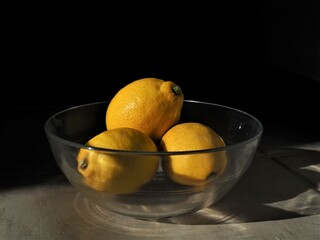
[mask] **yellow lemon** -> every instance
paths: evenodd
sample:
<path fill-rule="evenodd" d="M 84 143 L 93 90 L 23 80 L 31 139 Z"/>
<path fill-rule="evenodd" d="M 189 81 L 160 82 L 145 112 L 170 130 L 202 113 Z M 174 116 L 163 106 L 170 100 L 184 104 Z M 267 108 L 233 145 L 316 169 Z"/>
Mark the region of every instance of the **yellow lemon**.
<path fill-rule="evenodd" d="M 82 148 L 79 152 L 77 157 L 78 163 L 78 171 L 83 175 L 85 183 L 94 189 L 114 194 L 125 194 L 134 192 L 139 190 L 140 187 L 151 181 L 157 170 L 159 161 L 156 156 L 148 155 L 144 155 L 114 152 L 107 152 L 96 150 L 90 150 Z M 157 152 L 157 147 L 151 138 L 138 130 L 130 128 L 116 128 L 118 129 L 107 130 L 95 136 L 86 143 L 87 146 L 120 150 Z"/>
<path fill-rule="evenodd" d="M 114 95 L 109 104 L 106 113 L 106 126 L 108 130 L 121 127 L 128 127 L 137 129 L 149 136 L 157 143 L 163 135 L 168 129 L 177 124 L 180 118 L 184 97 L 181 89 L 178 85 L 171 81 L 166 81 L 156 78 L 143 78 L 134 81 L 128 84 L 121 89 Z"/>
<path fill-rule="evenodd" d="M 162 160 L 163 168 L 171 180 L 177 183 L 185 185 L 201 185 L 207 182 L 211 175 L 218 175 L 223 172 L 227 164 L 227 159 L 224 151 L 220 151 L 218 152 L 210 152 L 193 154 L 171 155 L 166 159 Z M 166 132 L 160 141 L 159 150 L 166 151 L 177 151 L 200 150 L 216 148 L 225 146 L 224 140 L 211 128 L 203 124 L 195 122 L 188 122 L 186 123 L 181 123 L 176 125 Z"/>

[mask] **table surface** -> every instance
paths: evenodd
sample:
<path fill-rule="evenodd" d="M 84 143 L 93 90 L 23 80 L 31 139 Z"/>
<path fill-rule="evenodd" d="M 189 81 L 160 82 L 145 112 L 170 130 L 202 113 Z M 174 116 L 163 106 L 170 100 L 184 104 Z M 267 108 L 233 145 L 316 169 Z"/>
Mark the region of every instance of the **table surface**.
<path fill-rule="evenodd" d="M 43 174 L 35 174 L 34 179 L 30 179 L 29 173 L 27 184 L 8 184 L 0 189 L 0 240 L 67 239 L 88 240 L 105 239 L 241 239 L 319 239 L 320 233 L 320 139 L 316 136 L 312 136 L 298 132 L 294 132 L 279 126 L 270 125 L 266 127 L 255 157 L 251 165 L 235 187 L 222 199 L 212 206 L 187 216 L 176 217 L 157 222 L 140 220 L 119 215 L 100 208 L 95 205 L 75 190 L 63 175 L 58 171 L 43 170 Z M 20 181 L 26 180 L 22 174 Z M 2 171 L 2 181 L 5 175 Z"/>

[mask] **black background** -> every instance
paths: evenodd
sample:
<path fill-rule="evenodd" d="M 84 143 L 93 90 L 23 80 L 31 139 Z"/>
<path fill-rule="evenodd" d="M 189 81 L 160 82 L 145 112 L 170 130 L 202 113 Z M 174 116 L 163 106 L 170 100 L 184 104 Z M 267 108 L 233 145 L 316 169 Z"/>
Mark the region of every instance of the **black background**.
<path fill-rule="evenodd" d="M 213 3 L 206 6 L 200 4 L 194 5 L 179 4 L 175 6 L 160 4 L 135 6 L 104 6 L 92 8 L 84 6 L 63 7 L 59 6 L 44 7 L 36 10 L 17 6 L 9 9 L 5 22 L 2 37 L 2 47 L 3 53 L 1 95 L 1 141 L 3 160 L 8 166 L 0 170 L 3 186 L 12 186 L 12 179 L 21 179 L 22 183 L 26 181 L 25 176 L 35 175 L 40 177 L 58 171 L 54 162 L 46 140 L 43 127 L 46 119 L 58 111 L 68 107 L 98 101 L 110 100 L 117 91 L 131 81 L 145 77 L 155 77 L 173 81 L 181 86 L 186 99 L 205 101 L 228 105 L 248 112 L 256 116 L 264 124 L 273 123 L 317 136 L 319 122 L 319 30 L 317 1 L 256 1 L 241 3 L 233 1 L 226 3 Z"/>

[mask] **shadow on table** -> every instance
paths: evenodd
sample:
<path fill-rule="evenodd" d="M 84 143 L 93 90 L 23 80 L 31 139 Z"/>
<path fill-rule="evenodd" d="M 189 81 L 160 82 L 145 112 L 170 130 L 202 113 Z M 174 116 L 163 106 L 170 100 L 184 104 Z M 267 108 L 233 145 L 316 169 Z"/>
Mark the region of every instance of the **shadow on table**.
<path fill-rule="evenodd" d="M 179 224 L 188 224 L 192 225 L 205 224 L 218 224 L 229 223 L 252 222 L 287 219 L 320 214 L 320 193 L 315 185 L 307 179 L 318 179 L 318 184 L 320 184 L 320 173 L 307 169 L 311 166 L 320 166 L 320 152 L 305 150 L 294 150 L 296 154 L 286 155 L 286 164 L 281 163 L 281 158 L 272 157 L 259 153 L 247 171 L 237 185 L 222 199 L 210 207 L 199 211 L 190 215 L 175 217 L 161 220 L 161 222 Z M 303 176 L 289 167 L 291 158 L 295 169 L 303 169 Z M 297 161 L 296 156 L 304 156 Z"/>

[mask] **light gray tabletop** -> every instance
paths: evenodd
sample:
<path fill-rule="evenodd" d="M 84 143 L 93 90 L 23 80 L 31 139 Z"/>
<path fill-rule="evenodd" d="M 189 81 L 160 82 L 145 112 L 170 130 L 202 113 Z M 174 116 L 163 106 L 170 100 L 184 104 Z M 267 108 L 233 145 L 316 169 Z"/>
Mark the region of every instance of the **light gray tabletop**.
<path fill-rule="evenodd" d="M 237 239 L 320 239 L 320 139 L 311 138 L 271 126 L 272 131 L 266 132 L 262 139 L 256 156 L 251 165 L 238 184 L 222 199 L 212 206 L 190 215 L 177 217 L 156 222 L 145 221 L 119 215 L 100 208 L 84 197 L 74 189 L 62 174 L 54 174 L 46 177 L 42 182 L 4 189 L 0 191 L 0 240 L 69 239 L 82 240 L 123 239 Z"/>

